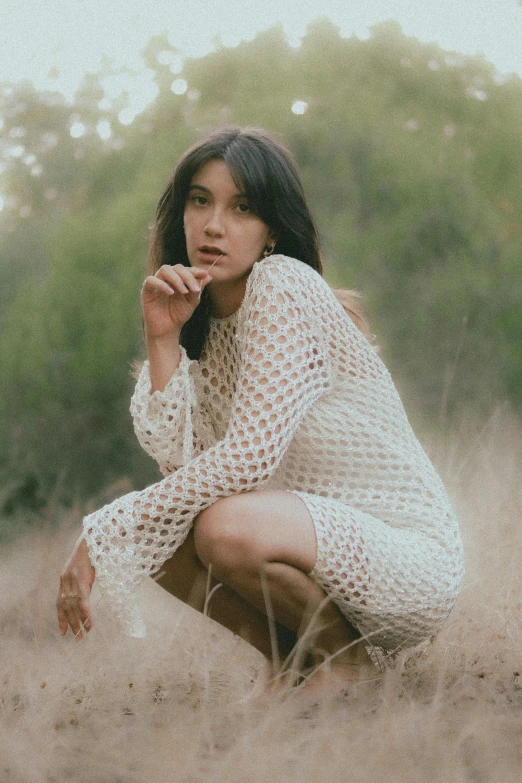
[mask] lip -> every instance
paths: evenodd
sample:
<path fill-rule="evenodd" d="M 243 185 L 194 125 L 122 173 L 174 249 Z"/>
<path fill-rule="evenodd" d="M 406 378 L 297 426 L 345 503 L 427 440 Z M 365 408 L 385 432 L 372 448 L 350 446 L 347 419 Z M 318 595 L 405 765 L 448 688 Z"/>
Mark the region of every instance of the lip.
<path fill-rule="evenodd" d="M 204 245 L 199 248 L 199 252 L 206 257 L 214 256 L 218 257 L 222 255 L 226 255 L 224 251 L 217 247 L 213 246 Z"/>

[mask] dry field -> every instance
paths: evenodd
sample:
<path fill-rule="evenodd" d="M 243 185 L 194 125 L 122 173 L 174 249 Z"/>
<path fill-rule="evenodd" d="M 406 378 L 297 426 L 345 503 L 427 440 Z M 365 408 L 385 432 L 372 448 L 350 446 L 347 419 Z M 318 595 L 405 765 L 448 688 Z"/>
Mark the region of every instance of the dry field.
<path fill-rule="evenodd" d="M 387 672 L 381 690 L 347 700 L 326 701 L 316 709 L 304 709 L 298 690 L 276 698 L 266 709 L 255 709 L 244 702 L 261 663 L 258 653 L 208 619 L 185 608 L 150 581 L 140 593 L 149 619 L 148 638 L 140 640 L 116 636 L 97 594 L 93 594 L 96 628 L 81 644 L 58 637 L 54 608 L 58 575 L 78 532 L 79 512 L 70 514 L 56 535 L 44 526 L 1 551 L 0 594 L 0 783 L 157 783 L 165 781 L 231 783 L 353 781 L 360 783 L 519 782 L 522 778 L 522 685 L 521 618 L 522 588 L 522 426 L 508 411 L 500 409 L 482 428 L 464 427 L 440 453 L 436 461 L 460 516 L 467 550 L 466 586 L 442 633 L 431 647 L 403 654 Z"/>

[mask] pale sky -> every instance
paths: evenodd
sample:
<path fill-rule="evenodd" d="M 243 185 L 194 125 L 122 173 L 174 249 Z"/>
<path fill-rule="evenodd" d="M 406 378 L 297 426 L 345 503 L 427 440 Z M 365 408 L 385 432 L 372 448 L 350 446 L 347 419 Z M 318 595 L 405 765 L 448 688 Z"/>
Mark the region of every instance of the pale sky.
<path fill-rule="evenodd" d="M 291 42 L 297 45 L 310 20 L 326 15 L 338 26 L 344 36 L 368 37 L 368 27 L 390 18 L 398 21 L 406 34 L 427 42 L 435 41 L 445 49 L 471 54 L 482 53 L 493 63 L 501 74 L 516 72 L 522 76 L 522 6 L 515 0 L 240 0 L 69 0 L 0 0 L 0 82 L 30 78 L 38 88 L 57 88 L 71 97 L 85 72 L 96 70 L 104 53 L 113 59 L 115 66 L 125 65 L 138 71 L 144 71 L 139 53 L 153 33 L 168 32 L 170 43 L 187 56 L 203 55 L 213 48 L 212 41 L 218 34 L 225 45 L 232 46 L 244 39 L 251 39 L 260 31 L 281 22 Z M 150 75 L 145 74 L 135 83 L 136 113 L 149 98 Z M 51 68 L 59 69 L 59 78 L 52 80 L 46 78 Z M 173 63 L 173 75 L 180 68 Z"/>

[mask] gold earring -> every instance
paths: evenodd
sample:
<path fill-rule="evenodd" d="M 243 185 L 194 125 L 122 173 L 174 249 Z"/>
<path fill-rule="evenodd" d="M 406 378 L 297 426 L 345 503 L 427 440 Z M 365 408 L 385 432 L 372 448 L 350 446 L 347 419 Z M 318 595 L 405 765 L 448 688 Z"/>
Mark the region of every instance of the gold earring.
<path fill-rule="evenodd" d="M 273 244 L 265 246 L 264 252 L 263 253 L 263 257 L 265 258 L 271 255 L 273 252 L 275 248 L 276 243 L 274 242 Z"/>

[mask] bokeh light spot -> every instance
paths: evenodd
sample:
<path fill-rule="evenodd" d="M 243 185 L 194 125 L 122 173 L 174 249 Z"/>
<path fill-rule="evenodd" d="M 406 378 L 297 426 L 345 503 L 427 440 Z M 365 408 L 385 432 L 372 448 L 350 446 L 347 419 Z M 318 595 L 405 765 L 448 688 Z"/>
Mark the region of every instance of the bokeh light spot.
<path fill-rule="evenodd" d="M 163 50 L 157 55 L 157 59 L 160 64 L 164 65 L 168 65 L 172 74 L 176 74 L 180 73 L 183 69 L 183 61 L 180 55 L 175 52 L 171 50 Z"/>
<path fill-rule="evenodd" d="M 14 127 L 10 129 L 9 134 L 8 134 L 10 138 L 23 138 L 26 134 L 26 129 L 23 127 Z"/>
<path fill-rule="evenodd" d="M 71 125 L 69 132 L 72 138 L 80 138 L 85 135 L 87 129 L 84 123 L 77 121 Z"/>
<path fill-rule="evenodd" d="M 41 144 L 43 151 L 48 151 L 54 148 L 58 145 L 59 139 L 58 134 L 51 132 L 44 132 L 41 137 Z"/>
<path fill-rule="evenodd" d="M 173 75 L 175 75 L 181 73 L 183 69 L 183 61 L 181 57 L 177 56 L 171 63 L 170 66 L 170 70 Z"/>
<path fill-rule="evenodd" d="M 107 120 L 102 120 L 96 125 L 96 130 L 99 136 L 103 140 L 107 140 L 111 138 L 112 132 L 111 123 Z"/>
<path fill-rule="evenodd" d="M 131 124 L 136 117 L 136 113 L 129 107 L 128 107 L 120 111 L 118 115 L 118 119 L 121 124 L 126 126 Z"/>
<path fill-rule="evenodd" d="M 172 92 L 177 95 L 183 95 L 187 91 L 188 85 L 185 79 L 177 79 L 172 82 L 171 87 Z"/>
<path fill-rule="evenodd" d="M 25 152 L 25 148 L 21 145 L 17 145 L 8 149 L 8 155 L 13 158 L 21 158 L 24 156 Z"/>
<path fill-rule="evenodd" d="M 308 107 L 308 103 L 299 99 L 292 104 L 291 111 L 296 115 L 303 115 L 307 111 Z"/>
<path fill-rule="evenodd" d="M 466 89 L 466 96 L 481 101 L 487 100 L 487 93 L 483 90 L 479 89 L 475 86 L 471 86 Z"/>

